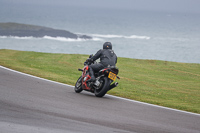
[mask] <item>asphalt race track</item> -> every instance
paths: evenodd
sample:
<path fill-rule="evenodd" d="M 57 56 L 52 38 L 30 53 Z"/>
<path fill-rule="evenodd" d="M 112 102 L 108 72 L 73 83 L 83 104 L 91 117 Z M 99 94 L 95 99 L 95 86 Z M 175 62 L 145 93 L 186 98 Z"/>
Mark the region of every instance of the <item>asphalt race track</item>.
<path fill-rule="evenodd" d="M 75 93 L 73 86 L 66 85 L 37 78 L 16 72 L 12 71 L 0 66 L 0 132 L 3 133 L 132 133 L 136 132 L 143 133 L 200 133 L 200 115 L 192 113 L 170 109 L 129 100 L 119 98 L 108 95 L 102 98 L 97 98 L 91 93 L 87 92 L 83 92 L 79 94 Z"/>

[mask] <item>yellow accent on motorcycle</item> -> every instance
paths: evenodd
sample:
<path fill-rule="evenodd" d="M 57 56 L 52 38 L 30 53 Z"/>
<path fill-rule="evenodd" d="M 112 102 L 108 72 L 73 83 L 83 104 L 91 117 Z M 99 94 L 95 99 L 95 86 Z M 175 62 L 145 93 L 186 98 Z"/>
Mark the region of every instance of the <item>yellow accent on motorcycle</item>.
<path fill-rule="evenodd" d="M 111 72 L 109 72 L 108 78 L 112 79 L 114 82 L 115 80 L 117 76 L 117 75 Z"/>

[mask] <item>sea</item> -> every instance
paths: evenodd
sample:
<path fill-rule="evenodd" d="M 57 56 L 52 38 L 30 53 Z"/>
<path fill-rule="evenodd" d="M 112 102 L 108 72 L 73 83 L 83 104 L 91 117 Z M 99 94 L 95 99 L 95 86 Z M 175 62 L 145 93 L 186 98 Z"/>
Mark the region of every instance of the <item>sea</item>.
<path fill-rule="evenodd" d="M 113 49 L 118 57 L 122 57 L 138 59 L 159 60 L 186 63 L 200 63 L 200 14 L 191 13 L 175 12 L 142 11 L 140 10 L 103 8 L 63 6 L 37 6 L 37 9 L 35 6 L 11 5 L 0 5 L 0 23 L 5 22 L 12 22 L 43 26 L 58 29 L 66 30 L 76 34 L 84 34 L 94 37 L 90 40 L 84 39 L 72 39 L 60 37 L 52 37 L 46 36 L 42 38 L 7 36 L 0 36 L 0 49 L 9 49 L 27 51 L 32 51 L 50 53 L 81 54 L 95 54 L 98 50 L 103 48 L 103 43 L 108 41 L 113 44 Z"/>

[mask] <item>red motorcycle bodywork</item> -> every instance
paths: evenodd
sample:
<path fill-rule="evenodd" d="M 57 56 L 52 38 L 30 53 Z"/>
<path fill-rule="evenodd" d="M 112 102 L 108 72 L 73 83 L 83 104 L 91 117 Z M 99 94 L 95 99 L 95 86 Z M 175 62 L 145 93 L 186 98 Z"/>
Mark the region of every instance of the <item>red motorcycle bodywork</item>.
<path fill-rule="evenodd" d="M 82 88 L 86 90 L 91 90 L 91 88 L 86 85 L 88 84 L 85 82 L 91 78 L 89 74 L 88 72 L 87 74 L 87 72 L 89 68 L 89 66 L 85 66 L 83 70 L 82 77 Z"/>
<path fill-rule="evenodd" d="M 89 66 L 88 65 L 83 68 L 82 77 L 82 88 L 85 90 L 91 90 L 91 88 L 87 85 L 86 81 L 87 83 L 87 79 L 88 81 L 91 77 L 89 74 L 88 69 L 89 71 Z M 105 71 L 109 68 L 106 68 L 102 70 L 101 73 L 105 73 Z"/>

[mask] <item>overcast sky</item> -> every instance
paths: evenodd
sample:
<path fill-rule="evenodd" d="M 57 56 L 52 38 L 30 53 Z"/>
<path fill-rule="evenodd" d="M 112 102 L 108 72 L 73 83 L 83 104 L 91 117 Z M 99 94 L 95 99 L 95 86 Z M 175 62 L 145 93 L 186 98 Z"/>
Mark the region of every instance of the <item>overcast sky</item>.
<path fill-rule="evenodd" d="M 0 0 L 0 4 L 9 3 L 13 5 L 14 4 L 18 4 L 39 5 L 43 6 L 44 5 L 49 6 L 47 5 L 56 6 L 64 6 L 91 7 L 97 8 L 126 9 L 140 10 L 155 11 L 163 11 L 174 12 L 178 12 L 191 13 L 189 12 L 196 13 L 200 13 L 200 0 Z"/>

